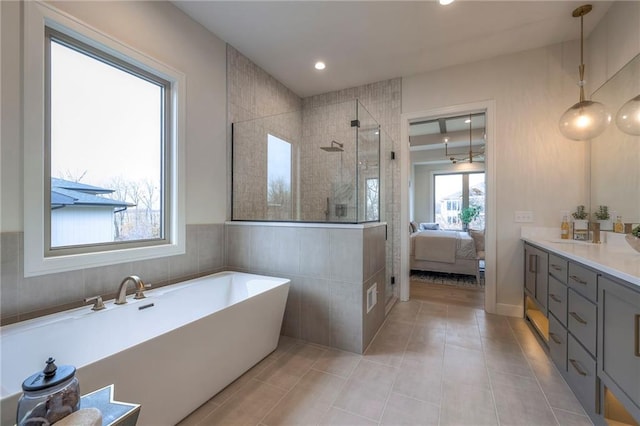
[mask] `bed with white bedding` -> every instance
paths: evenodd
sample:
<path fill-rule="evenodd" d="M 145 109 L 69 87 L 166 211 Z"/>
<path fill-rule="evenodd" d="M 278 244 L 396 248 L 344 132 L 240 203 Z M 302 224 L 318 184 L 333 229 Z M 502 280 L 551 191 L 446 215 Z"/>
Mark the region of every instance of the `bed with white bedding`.
<path fill-rule="evenodd" d="M 475 244 L 473 239 L 467 232 L 436 230 L 424 230 L 410 234 L 410 269 L 415 270 L 464 274 L 477 276 L 478 268 L 478 263 Z"/>

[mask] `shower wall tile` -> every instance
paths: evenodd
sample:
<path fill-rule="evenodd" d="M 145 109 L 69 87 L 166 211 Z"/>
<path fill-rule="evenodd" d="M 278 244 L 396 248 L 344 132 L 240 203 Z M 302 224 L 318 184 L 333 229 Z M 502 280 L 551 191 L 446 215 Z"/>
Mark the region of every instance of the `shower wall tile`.
<path fill-rule="evenodd" d="M 371 330 L 380 323 L 378 315 L 384 316 L 383 284 L 385 275 L 384 248 L 384 226 L 360 228 L 319 228 L 300 226 L 285 226 L 266 223 L 230 223 L 225 225 L 225 239 L 227 258 L 227 269 L 291 279 L 291 284 L 282 327 L 282 334 L 316 343 L 331 346 L 341 349 L 361 353 L 364 349 L 363 324 L 367 321 Z M 378 309 L 383 309 L 363 317 L 363 280 L 365 241 L 363 231 L 367 232 L 368 244 L 374 246 L 369 252 L 370 268 L 380 267 L 369 278 L 368 282 L 377 282 L 380 296 Z"/>
<path fill-rule="evenodd" d="M 267 240 L 269 244 L 267 245 L 266 250 L 270 255 L 272 261 L 270 269 L 277 273 L 282 273 L 300 275 L 300 232 L 296 226 L 291 228 L 282 228 L 275 234 L 271 240 Z"/>
<path fill-rule="evenodd" d="M 301 99 L 290 90 L 264 71 L 235 49 L 228 44 L 227 49 L 227 93 L 229 136 L 229 145 L 232 138 L 231 124 L 235 123 L 233 127 L 233 169 L 243 171 L 229 177 L 229 182 L 233 182 L 229 188 L 233 193 L 231 210 L 229 216 L 237 220 L 289 220 L 292 214 L 290 209 L 267 209 L 267 164 L 266 160 L 267 134 L 271 134 L 291 143 L 294 153 L 299 143 L 301 132 Z M 297 198 L 296 186 L 292 186 L 292 200 Z M 293 176 L 294 183 L 297 176 Z M 267 117 L 263 120 L 257 119 Z"/>
<path fill-rule="evenodd" d="M 362 323 L 363 325 L 363 350 L 365 350 L 384 321 L 385 315 L 385 305 L 384 292 L 385 286 L 384 282 L 385 278 L 385 269 L 381 269 L 367 281 L 366 281 L 363 287 Z M 377 298 L 377 304 L 367 313 L 367 290 L 374 284 L 376 284 Z"/>
<path fill-rule="evenodd" d="M 122 279 L 128 275 L 135 274 L 154 287 L 169 284 L 170 278 L 174 281 L 221 270 L 224 264 L 224 224 L 204 224 L 200 225 L 187 225 L 186 233 L 187 237 L 186 246 L 187 254 L 119 264 L 39 276 L 24 278 L 23 233 L 0 233 L 1 255 L 2 265 L 0 283 L 1 302 L 0 309 L 0 320 L 2 324 L 23 320 L 82 305 L 84 298 L 99 295 L 109 298 L 114 296 Z M 170 277 L 170 264 L 173 272 Z"/>
<path fill-rule="evenodd" d="M 302 99 L 303 109 L 323 106 L 335 98 L 335 102 L 343 102 L 358 99 L 362 104 L 375 118 L 391 139 L 381 142 L 381 149 L 382 167 L 381 174 L 385 178 L 382 186 L 383 192 L 381 198 L 381 220 L 386 221 L 389 227 L 388 232 L 389 238 L 386 244 L 386 267 L 387 273 L 386 282 L 390 284 L 390 278 L 394 272 L 399 270 L 400 262 L 400 220 L 399 216 L 400 208 L 400 168 L 396 161 L 390 159 L 390 151 L 399 151 L 401 106 L 402 80 L 397 78 L 361 86 L 345 89 L 335 92 L 309 97 Z"/>
<path fill-rule="evenodd" d="M 302 291 L 303 291 L 301 279 L 300 277 L 292 277 L 291 280 L 283 321 L 281 332 L 283 334 L 295 338 L 300 339 L 302 334 L 301 329 L 302 324 L 301 317 L 301 305 Z"/>
<path fill-rule="evenodd" d="M 362 333 L 363 329 L 362 324 L 362 283 L 332 281 L 330 288 L 330 314 L 331 318 L 330 329 L 330 346 L 349 351 L 359 353 L 363 353 L 362 342 Z"/>
<path fill-rule="evenodd" d="M 325 229 L 319 228 L 300 228 L 300 261 L 301 267 L 299 272 L 303 275 L 313 277 L 326 279 L 330 278 L 331 273 L 330 262 L 331 242 L 330 235 Z"/>
<path fill-rule="evenodd" d="M 301 309 L 301 339 L 327 346 L 331 345 L 330 332 L 330 313 L 331 315 L 330 281 L 316 278 L 305 277 L 301 279 L 302 285 L 302 289 L 300 305 Z"/>
<path fill-rule="evenodd" d="M 331 278 L 334 280 L 363 283 L 363 229 L 330 229 L 329 231 L 331 248 L 330 253 L 330 260 Z"/>

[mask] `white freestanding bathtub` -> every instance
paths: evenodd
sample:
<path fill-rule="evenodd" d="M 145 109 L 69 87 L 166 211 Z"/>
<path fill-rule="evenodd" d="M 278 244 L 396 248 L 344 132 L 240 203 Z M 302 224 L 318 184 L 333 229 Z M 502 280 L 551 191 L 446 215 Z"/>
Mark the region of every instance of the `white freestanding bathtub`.
<path fill-rule="evenodd" d="M 148 298 L 136 300 L 128 296 L 126 305 L 114 305 L 112 301 L 106 302 L 107 309 L 93 312 L 88 306 L 6 326 L 0 329 L 1 362 L 0 379 L 2 425 L 13 425 L 22 381 L 34 372 L 42 369 L 47 358 L 54 357 L 58 365 L 68 364 L 76 366 L 81 393 L 85 394 L 109 384 L 115 384 L 115 395 L 118 400 L 142 404 L 138 425 L 173 425 L 253 366 L 277 347 L 290 280 L 233 272 L 222 272 L 145 292 Z"/>

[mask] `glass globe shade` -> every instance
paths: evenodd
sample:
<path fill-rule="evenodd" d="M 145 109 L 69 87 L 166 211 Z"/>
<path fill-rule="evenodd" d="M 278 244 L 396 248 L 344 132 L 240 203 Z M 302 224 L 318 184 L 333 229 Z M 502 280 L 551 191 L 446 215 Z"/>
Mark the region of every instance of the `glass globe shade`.
<path fill-rule="evenodd" d="M 611 116 L 606 110 L 602 103 L 591 101 L 582 101 L 572 106 L 564 113 L 560 119 L 559 126 L 561 133 L 567 138 L 578 141 L 591 139 L 601 134 L 605 129 L 611 120 Z"/>
<path fill-rule="evenodd" d="M 628 134 L 640 136 L 640 94 L 624 104 L 616 114 L 616 124 L 620 130 Z"/>

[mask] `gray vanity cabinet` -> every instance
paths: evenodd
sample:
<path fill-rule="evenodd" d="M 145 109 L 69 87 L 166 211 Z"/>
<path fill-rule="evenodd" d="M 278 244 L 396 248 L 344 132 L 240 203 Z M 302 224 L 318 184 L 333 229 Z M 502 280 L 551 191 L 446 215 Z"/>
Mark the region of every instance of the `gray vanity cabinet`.
<path fill-rule="evenodd" d="M 548 265 L 549 256 L 547 252 L 527 244 L 525 244 L 525 289 L 530 296 L 536 301 L 546 314 L 547 307 L 548 287 L 548 276 L 549 272 Z"/>
<path fill-rule="evenodd" d="M 595 424 L 640 424 L 640 286 L 621 280 L 572 258 L 564 258 L 560 252 L 549 251 L 526 242 L 525 247 L 525 294 L 542 307 L 549 308 L 544 312 L 548 326 L 548 347 L 551 358 Z M 617 407 L 624 407 L 623 415 Z"/>
<path fill-rule="evenodd" d="M 602 276 L 598 279 L 599 295 L 599 311 L 603 317 L 599 325 L 599 335 L 598 344 L 599 348 L 598 367 L 599 374 L 605 386 L 612 389 L 630 412 L 636 419 L 640 419 L 640 288 L 635 288 Z"/>

